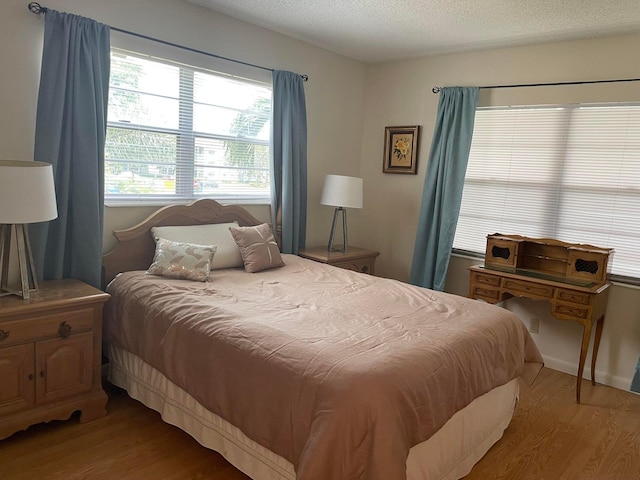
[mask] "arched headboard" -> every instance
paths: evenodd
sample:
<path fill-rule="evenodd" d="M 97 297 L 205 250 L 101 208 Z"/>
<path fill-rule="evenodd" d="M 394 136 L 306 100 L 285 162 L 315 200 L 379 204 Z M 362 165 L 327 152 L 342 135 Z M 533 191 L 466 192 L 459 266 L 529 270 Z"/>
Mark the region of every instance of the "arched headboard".
<path fill-rule="evenodd" d="M 236 221 L 241 226 L 251 226 L 263 223 L 241 207 L 236 205 L 223 205 L 211 199 L 201 199 L 185 205 L 172 205 L 161 208 L 133 227 L 112 232 L 118 242 L 112 250 L 103 256 L 102 266 L 103 274 L 103 287 L 119 273 L 136 270 L 146 270 L 152 262 L 155 251 L 155 243 L 151 234 L 151 228 L 157 226 L 199 225 L 203 224 L 226 223 Z"/>

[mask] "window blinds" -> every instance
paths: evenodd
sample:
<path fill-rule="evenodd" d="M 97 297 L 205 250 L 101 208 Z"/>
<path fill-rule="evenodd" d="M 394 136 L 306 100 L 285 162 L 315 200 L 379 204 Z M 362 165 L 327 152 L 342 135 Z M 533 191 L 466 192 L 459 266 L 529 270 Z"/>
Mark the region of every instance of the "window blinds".
<path fill-rule="evenodd" d="M 572 243 L 583 243 L 615 249 L 611 266 L 611 274 L 640 279 L 640 109 L 640 105 L 573 105 L 542 107 L 479 109 L 476 114 L 474 131 L 454 249 L 484 254 L 487 234 L 496 233 L 555 238 Z"/>
<path fill-rule="evenodd" d="M 105 155 L 105 183 L 107 197 L 110 201 L 152 198 L 169 200 L 207 196 L 225 199 L 268 199 L 270 195 L 269 172 L 269 147 L 271 100 L 271 86 L 181 64 L 116 49 L 112 49 L 107 141 Z"/>

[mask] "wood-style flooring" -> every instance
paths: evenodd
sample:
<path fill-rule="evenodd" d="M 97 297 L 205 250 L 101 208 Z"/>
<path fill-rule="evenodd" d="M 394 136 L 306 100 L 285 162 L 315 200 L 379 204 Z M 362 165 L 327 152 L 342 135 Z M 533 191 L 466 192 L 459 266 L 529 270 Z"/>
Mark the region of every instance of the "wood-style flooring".
<path fill-rule="evenodd" d="M 582 405 L 575 405 L 575 377 L 544 368 L 532 386 L 523 386 L 520 401 L 513 420 L 502 438 L 474 468 L 466 480 L 514 479 L 518 480 L 640 480 L 640 395 L 600 385 L 593 386 L 588 382 L 583 382 Z M 120 390 L 107 386 L 109 397 L 108 416 L 82 425 L 73 417 L 68 421 L 36 425 L 0 442 L 0 480 L 186 480 L 193 479 L 244 480 L 248 478 L 228 464 L 219 454 L 201 447 L 196 441 L 178 429 L 162 422 L 158 414 L 130 398 Z"/>

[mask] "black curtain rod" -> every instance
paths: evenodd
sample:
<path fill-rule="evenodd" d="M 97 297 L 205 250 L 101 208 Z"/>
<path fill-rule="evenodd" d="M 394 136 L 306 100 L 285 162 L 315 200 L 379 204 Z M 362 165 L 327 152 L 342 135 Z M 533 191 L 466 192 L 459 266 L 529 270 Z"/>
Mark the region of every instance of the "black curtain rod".
<path fill-rule="evenodd" d="M 109 26 L 110 29 L 118 32 L 152 41 L 196 53 L 248 66 L 273 72 L 274 69 L 234 59 L 192 48 L 141 34 L 129 31 L 115 27 Z M 32 2 L 28 4 L 28 10 L 35 14 L 45 14 L 47 11 L 47 7 L 42 6 L 36 2 Z M 304 74 L 300 75 L 304 82 L 308 81 L 308 75 Z"/>
<path fill-rule="evenodd" d="M 604 83 L 609 83 L 632 82 L 640 81 L 640 78 L 634 78 L 630 79 L 615 79 L 605 80 L 583 81 L 563 82 L 545 83 L 523 84 L 504 85 L 482 86 L 477 88 L 484 89 L 516 88 L 525 87 L 557 86 L 570 85 L 597 84 Z M 444 87 L 434 86 L 431 91 L 436 94 L 440 92 Z"/>

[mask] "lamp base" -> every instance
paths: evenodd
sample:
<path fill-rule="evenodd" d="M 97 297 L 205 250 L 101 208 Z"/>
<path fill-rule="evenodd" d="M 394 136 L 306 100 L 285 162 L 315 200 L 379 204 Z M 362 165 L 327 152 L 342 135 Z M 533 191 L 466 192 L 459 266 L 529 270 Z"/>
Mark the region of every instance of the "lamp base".
<path fill-rule="evenodd" d="M 332 225 L 329 240 L 328 247 L 328 251 L 342 252 L 347 253 L 348 251 L 347 230 L 346 209 L 343 207 L 335 207 Z M 334 239 L 337 221 L 339 212 L 342 214 L 343 243 L 342 248 L 336 247 L 334 245 Z"/>
<path fill-rule="evenodd" d="M 0 229 L 0 295 L 5 295 L 14 294 L 20 296 L 24 299 L 30 299 L 30 292 L 38 289 L 37 281 L 31 248 L 29 243 L 28 230 L 24 224 L 1 224 Z M 9 279 L 9 263 L 13 234 L 16 239 L 21 286 L 20 290 L 12 289 L 8 287 Z"/>

